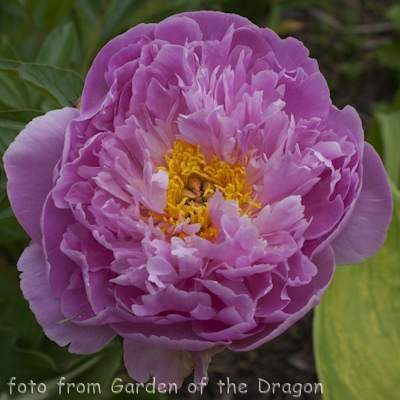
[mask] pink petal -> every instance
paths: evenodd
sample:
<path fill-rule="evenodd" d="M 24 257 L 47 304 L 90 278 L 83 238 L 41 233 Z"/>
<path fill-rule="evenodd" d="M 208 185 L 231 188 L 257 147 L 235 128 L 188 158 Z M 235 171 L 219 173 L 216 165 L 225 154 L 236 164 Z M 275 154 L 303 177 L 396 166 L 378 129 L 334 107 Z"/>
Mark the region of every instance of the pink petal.
<path fill-rule="evenodd" d="M 367 258 L 374 256 L 384 243 L 391 218 L 393 209 L 393 202 L 384 167 L 379 156 L 369 143 L 365 143 L 364 147 L 363 166 L 363 178 L 361 192 L 352 215 L 344 230 L 332 243 L 332 247 L 335 253 L 336 264 L 340 265 L 357 264 L 362 262 Z"/>
<path fill-rule="evenodd" d="M 153 377 L 155 378 L 155 387 L 157 388 L 159 383 L 172 384 L 176 384 L 178 388 L 181 387 L 184 378 L 192 372 L 193 368 L 192 358 L 189 352 L 182 350 L 163 349 L 158 347 L 145 345 L 136 343 L 130 340 L 124 339 L 124 363 L 130 377 L 135 380 L 142 383 L 146 382 Z"/>
<path fill-rule="evenodd" d="M 44 202 L 47 195 L 53 186 L 53 171 L 62 154 L 66 128 L 69 122 L 80 114 L 76 108 L 63 108 L 65 109 L 51 111 L 45 115 L 33 119 L 17 137 L 5 153 L 3 160 L 8 179 L 7 188 L 11 205 L 18 220 L 26 231 L 35 242 L 40 242 L 41 235 L 40 226 L 40 219 Z"/>
<path fill-rule="evenodd" d="M 108 325 L 100 326 L 82 326 L 72 320 L 61 323 L 58 323 L 66 319 L 65 315 L 61 311 L 61 302 L 60 298 L 56 297 L 51 290 L 46 275 L 46 262 L 41 247 L 37 244 L 32 242 L 24 251 L 18 263 L 18 269 L 22 272 L 21 277 L 21 288 L 25 298 L 29 301 L 31 309 L 35 315 L 39 323 L 43 328 L 46 335 L 60 346 L 64 346 L 70 343 L 69 350 L 72 353 L 83 354 L 89 354 L 99 351 L 111 341 L 117 335 Z"/>

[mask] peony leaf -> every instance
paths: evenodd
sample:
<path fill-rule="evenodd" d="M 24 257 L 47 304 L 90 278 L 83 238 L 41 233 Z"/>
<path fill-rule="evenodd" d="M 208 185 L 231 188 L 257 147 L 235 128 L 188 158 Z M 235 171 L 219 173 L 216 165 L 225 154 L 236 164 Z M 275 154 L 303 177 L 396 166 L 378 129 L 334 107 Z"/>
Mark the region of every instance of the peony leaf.
<path fill-rule="evenodd" d="M 71 102 L 75 103 L 80 96 L 83 88 L 83 80 L 78 74 L 73 71 L 59 68 L 54 66 L 31 63 L 26 63 L 2 59 L 0 62 L 0 70 L 5 72 L 11 76 L 16 77 L 37 90 L 61 107 L 71 106 Z"/>
<path fill-rule="evenodd" d="M 14 330 L 18 337 L 18 344 L 25 348 L 36 349 L 44 335 L 42 327 L 37 322 L 29 307 L 29 305 L 23 297 L 20 288 L 18 275 L 15 266 L 8 265 L 5 260 L 0 259 L 0 328 L 6 327 Z"/>
<path fill-rule="evenodd" d="M 324 389 L 324 400 L 360 399 L 367 400 L 384 400 L 393 399 L 399 388 L 400 352 L 400 205 L 396 205 L 392 221 L 385 244 L 375 257 L 367 260 L 361 265 L 339 267 L 333 277 L 333 281 L 316 310 L 314 325 L 314 343 L 318 373 Z"/>
<path fill-rule="evenodd" d="M 23 240 L 28 241 L 28 236 L 19 223 L 15 217 L 13 212 L 10 206 L 6 207 L 0 211 L 0 244 L 8 244 L 13 241 L 18 240 Z"/>
<path fill-rule="evenodd" d="M 70 377 L 66 380 L 77 384 L 80 382 L 85 383 L 99 383 L 101 390 L 101 396 L 97 391 L 93 394 L 93 389 L 85 392 L 84 399 L 93 400 L 104 397 L 111 394 L 111 382 L 118 369 L 120 368 L 122 359 L 122 346 L 115 341 L 100 353 L 101 359 L 83 372 L 76 376 L 73 369 L 70 373 L 75 375 L 74 378 Z M 57 392 L 53 399 L 66 400 L 71 399 L 71 394 L 77 396 L 79 395 L 76 391 L 72 393 L 68 394 L 65 389 L 64 389 L 60 396 Z"/>
<path fill-rule="evenodd" d="M 0 92 L 1 94 L 0 101 L 4 104 L 9 107 L 18 109 L 21 108 L 27 108 L 28 105 L 27 100 L 27 91 L 23 84 L 19 81 L 13 77 L 11 77 L 5 73 L 0 71 Z"/>
<path fill-rule="evenodd" d="M 6 40 L 2 39 L 0 39 L 0 58 L 8 59 L 13 60 L 18 60 L 18 55 L 15 50 Z"/>
<path fill-rule="evenodd" d="M 4 376 L 0 376 L 0 382 L 2 390 L 8 389 L 2 393 L 1 399 L 4 400 L 11 398 L 19 400 L 73 399 L 78 397 L 82 394 L 85 399 L 92 400 L 110 397 L 103 395 L 111 393 L 110 389 L 111 385 L 110 383 L 121 363 L 121 355 L 122 349 L 120 345 L 114 342 L 101 352 L 88 358 L 87 356 L 80 356 L 81 362 L 73 368 L 60 374 L 60 369 L 48 370 L 44 373 L 39 368 L 48 369 L 49 365 L 55 367 L 50 358 L 44 353 L 36 351 L 24 350 L 16 348 L 16 350 L 24 356 L 30 356 L 27 362 L 27 367 L 22 367 L 21 372 L 15 368 L 13 360 L 3 365 L 5 371 Z M 16 378 L 12 382 L 17 384 L 13 387 L 13 394 L 17 393 L 17 385 L 21 382 L 29 382 L 31 378 L 37 384 L 41 382 L 47 387 L 45 393 L 39 393 L 34 389 L 31 395 L 29 386 L 25 394 L 20 394 L 16 396 L 9 397 L 9 389 L 6 385 L 14 375 Z M 74 388 L 80 383 L 84 384 L 78 387 L 80 392 L 85 385 L 85 389 L 84 393 L 80 393 Z M 25 361 L 20 354 L 12 354 L 19 361 Z M 38 368 L 39 370 L 32 373 L 28 368 Z M 0 327 L 0 339 L 3 339 L 3 331 Z M 96 383 L 99 385 L 87 385 Z"/>
<path fill-rule="evenodd" d="M 43 64 L 49 64 L 61 67 L 66 67 L 71 60 L 77 39 L 74 27 L 71 22 L 53 30 L 47 37 L 41 48 L 39 53 L 36 59 L 36 63 Z"/>
<path fill-rule="evenodd" d="M 23 128 L 24 130 L 25 125 L 29 122 L 34 118 L 39 116 L 43 114 L 43 112 L 38 110 L 14 110 L 10 111 L 6 111 L 0 112 L 0 137 L 2 128 L 5 128 L 17 131 L 18 134 Z"/>
<path fill-rule="evenodd" d="M 1 369 L 0 378 L 0 387 L 3 389 L 11 376 L 18 376 L 19 381 L 27 382 L 31 379 L 35 382 L 50 378 L 56 374 L 56 366 L 51 358 L 44 353 L 35 350 L 20 348 L 16 343 L 18 335 L 12 328 L 4 327 L 0 327 L 0 350 L 1 358 L 0 365 Z"/>

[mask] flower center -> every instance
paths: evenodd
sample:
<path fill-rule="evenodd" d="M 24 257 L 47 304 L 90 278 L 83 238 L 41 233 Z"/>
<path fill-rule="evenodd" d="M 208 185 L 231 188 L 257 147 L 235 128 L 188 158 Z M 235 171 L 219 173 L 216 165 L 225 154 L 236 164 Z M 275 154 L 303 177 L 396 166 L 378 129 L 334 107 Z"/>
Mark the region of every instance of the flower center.
<path fill-rule="evenodd" d="M 260 208 L 260 204 L 254 203 L 251 197 L 251 183 L 246 183 L 246 171 L 247 157 L 242 167 L 241 160 L 232 165 L 224 161 L 218 161 L 215 154 L 209 166 L 200 150 L 200 145 L 194 146 L 178 139 L 174 142 L 174 149 L 169 151 L 170 156 L 165 156 L 169 168 L 158 167 L 169 174 L 169 183 L 167 189 L 167 205 L 164 211 L 171 217 L 163 217 L 164 221 L 177 225 L 189 218 L 191 224 L 200 223 L 201 228 L 197 235 L 206 238 L 218 236 L 219 230 L 212 228 L 209 213 L 208 201 L 213 197 L 217 189 L 220 190 L 225 200 L 236 200 L 239 205 L 239 211 L 243 214 L 242 205 L 246 205 L 244 214 L 251 214 L 250 209 L 254 207 Z"/>

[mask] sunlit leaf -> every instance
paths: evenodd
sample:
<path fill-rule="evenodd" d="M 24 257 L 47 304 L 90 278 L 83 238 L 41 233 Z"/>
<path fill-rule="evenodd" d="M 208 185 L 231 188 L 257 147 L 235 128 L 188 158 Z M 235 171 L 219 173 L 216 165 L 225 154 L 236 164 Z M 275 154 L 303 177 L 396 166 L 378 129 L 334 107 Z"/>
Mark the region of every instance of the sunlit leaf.
<path fill-rule="evenodd" d="M 383 144 L 383 159 L 387 173 L 395 184 L 397 186 L 400 182 L 400 159 L 399 155 L 400 143 L 400 110 L 386 113 L 380 112 L 375 113 L 375 117 L 378 124 L 380 133 L 381 133 Z"/>
<path fill-rule="evenodd" d="M 323 386 L 325 400 L 341 400 L 346 399 L 359 400 L 396 400 L 399 392 L 400 348 L 400 208 L 397 204 L 386 242 L 377 255 L 360 265 L 339 267 L 335 273 L 333 281 L 316 310 L 314 325 L 314 340 L 318 374 Z"/>

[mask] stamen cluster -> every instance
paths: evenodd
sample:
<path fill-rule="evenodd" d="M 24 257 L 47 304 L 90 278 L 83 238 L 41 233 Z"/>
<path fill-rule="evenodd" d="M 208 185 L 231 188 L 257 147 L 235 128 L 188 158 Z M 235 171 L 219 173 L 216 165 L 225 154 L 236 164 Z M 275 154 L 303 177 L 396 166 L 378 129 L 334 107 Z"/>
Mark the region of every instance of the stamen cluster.
<path fill-rule="evenodd" d="M 236 200 L 240 206 L 246 203 L 246 214 L 251 214 L 250 208 L 260 208 L 260 204 L 254 203 L 251 197 L 251 183 L 246 183 L 246 169 L 247 157 L 242 167 L 241 161 L 237 161 L 233 166 L 229 162 L 219 161 L 215 155 L 209 166 L 205 160 L 205 156 L 200 152 L 200 145 L 195 146 L 177 139 L 174 145 L 174 149 L 169 151 L 171 156 L 165 156 L 168 168 L 158 167 L 169 174 L 169 182 L 167 190 L 167 206 L 164 210 L 169 216 L 162 216 L 165 222 L 175 225 L 183 222 L 189 218 L 191 224 L 200 223 L 201 228 L 198 234 L 203 238 L 217 237 L 219 230 L 211 228 L 211 220 L 209 216 L 209 201 L 214 195 L 217 189 L 221 191 L 225 200 Z M 244 211 L 239 207 L 240 213 Z M 152 213 L 156 218 L 158 214 Z"/>

